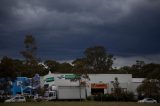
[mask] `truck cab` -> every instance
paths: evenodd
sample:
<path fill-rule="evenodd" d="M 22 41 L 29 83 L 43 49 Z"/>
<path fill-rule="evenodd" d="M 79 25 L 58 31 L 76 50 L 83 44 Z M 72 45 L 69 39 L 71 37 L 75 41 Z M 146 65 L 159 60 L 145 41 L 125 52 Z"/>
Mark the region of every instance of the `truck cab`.
<path fill-rule="evenodd" d="M 48 101 L 55 100 L 56 98 L 56 91 L 46 91 L 44 95 L 44 99 Z"/>

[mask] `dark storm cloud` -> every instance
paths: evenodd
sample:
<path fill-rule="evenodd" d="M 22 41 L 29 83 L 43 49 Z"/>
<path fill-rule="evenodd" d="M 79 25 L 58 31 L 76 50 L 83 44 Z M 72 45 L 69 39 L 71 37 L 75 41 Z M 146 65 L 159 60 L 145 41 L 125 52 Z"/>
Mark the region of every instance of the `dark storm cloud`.
<path fill-rule="evenodd" d="M 15 57 L 20 57 L 19 51 L 23 49 L 23 39 L 26 34 L 33 34 L 36 38 L 38 45 L 38 54 L 43 58 L 67 59 L 76 58 L 82 55 L 85 48 L 96 45 L 101 45 L 106 47 L 108 51 L 116 55 L 127 56 L 158 54 L 160 53 L 159 49 L 160 47 L 159 41 L 160 37 L 160 19 L 160 1 L 158 0 L 93 0 L 1 0 L 0 3 L 0 56 L 9 55 Z"/>

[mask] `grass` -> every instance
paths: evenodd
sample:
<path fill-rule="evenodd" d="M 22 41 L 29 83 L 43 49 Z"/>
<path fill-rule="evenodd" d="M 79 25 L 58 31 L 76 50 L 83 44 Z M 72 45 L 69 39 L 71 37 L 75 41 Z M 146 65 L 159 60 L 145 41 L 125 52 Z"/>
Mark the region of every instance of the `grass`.
<path fill-rule="evenodd" d="M 155 104 L 146 104 L 142 103 L 130 102 L 92 102 L 94 101 L 90 102 L 92 101 L 82 102 L 77 102 L 79 101 L 75 102 L 59 101 L 55 101 L 57 102 L 35 102 L 19 103 L 0 103 L 0 106 L 160 106 L 160 105 L 159 103 Z"/>

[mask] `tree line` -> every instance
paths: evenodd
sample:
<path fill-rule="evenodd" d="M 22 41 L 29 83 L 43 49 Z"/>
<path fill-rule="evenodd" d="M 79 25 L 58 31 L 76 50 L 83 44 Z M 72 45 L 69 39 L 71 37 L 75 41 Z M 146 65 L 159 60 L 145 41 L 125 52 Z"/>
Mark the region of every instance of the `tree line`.
<path fill-rule="evenodd" d="M 115 59 L 113 55 L 108 52 L 103 46 L 97 46 L 86 48 L 84 51 L 84 56 L 76 59 L 70 64 L 65 62 L 63 63 L 57 62 L 59 61 L 49 59 L 42 62 L 42 60 L 38 57 L 37 56 L 37 47 L 35 38 L 31 35 L 27 35 L 24 40 L 24 44 L 25 46 L 24 50 L 20 51 L 20 53 L 24 58 L 23 60 L 19 59 L 14 59 L 10 57 L 5 56 L 1 59 L 0 66 L 0 77 L 7 77 L 14 78 L 18 76 L 21 76 L 32 77 L 37 73 L 41 75 L 41 76 L 45 75 L 50 71 L 53 73 L 82 73 L 80 74 L 89 73 L 98 74 L 102 73 L 107 74 L 131 74 L 136 78 L 153 78 L 160 79 L 160 64 L 157 64 L 153 63 L 147 64 L 143 61 L 136 61 L 136 63 L 131 66 L 124 66 L 120 68 L 116 69 L 112 67 L 113 64 Z"/>
<path fill-rule="evenodd" d="M 138 61 L 137 59 L 136 63 L 131 66 L 124 66 L 120 68 L 113 68 L 113 64 L 115 59 L 113 55 L 108 52 L 103 46 L 95 46 L 87 48 L 84 51 L 84 56 L 76 59 L 70 64 L 65 62 L 63 63 L 57 62 L 59 61 L 49 59 L 42 62 L 42 60 L 38 57 L 37 56 L 37 47 L 35 38 L 31 35 L 27 35 L 24 40 L 24 44 L 25 46 L 24 50 L 20 51 L 20 54 L 25 58 L 23 59 L 14 59 L 10 57 L 4 55 L 0 62 L 0 89 L 6 89 L 6 85 L 9 88 L 8 84 L 10 80 L 14 80 L 17 77 L 23 76 L 24 77 L 30 77 L 32 78 L 37 73 L 41 76 L 46 75 L 50 71 L 53 73 L 71 73 L 83 75 L 92 74 L 131 74 L 135 78 L 146 78 L 146 79 L 143 83 L 143 84 L 138 87 L 137 90 L 140 96 L 145 95 L 143 96 L 152 97 L 156 97 L 160 98 L 160 97 L 156 95 L 160 95 L 159 87 L 160 85 L 160 64 L 151 63 L 147 64 L 143 61 Z"/>

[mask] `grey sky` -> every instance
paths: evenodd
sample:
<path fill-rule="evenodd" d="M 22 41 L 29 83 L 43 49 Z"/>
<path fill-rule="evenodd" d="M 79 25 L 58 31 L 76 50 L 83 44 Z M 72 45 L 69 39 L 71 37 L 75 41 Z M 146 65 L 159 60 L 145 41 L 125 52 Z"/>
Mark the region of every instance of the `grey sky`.
<path fill-rule="evenodd" d="M 83 56 L 83 51 L 88 47 L 99 45 L 103 46 L 111 53 L 120 58 L 129 59 L 133 57 L 148 57 L 152 57 L 159 56 L 160 52 L 160 42 L 159 44 L 160 36 L 160 0 L 1 0 L 0 3 L 0 57 L 3 57 L 5 55 L 15 58 L 23 58 L 18 52 L 24 49 L 23 41 L 26 34 L 32 34 L 36 38 L 38 46 L 38 55 L 43 59 L 70 60 Z M 153 58 L 149 60 L 160 62 L 160 58 Z M 126 60 L 126 64 L 129 60 Z M 121 63 L 122 61 L 117 62 Z"/>

